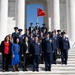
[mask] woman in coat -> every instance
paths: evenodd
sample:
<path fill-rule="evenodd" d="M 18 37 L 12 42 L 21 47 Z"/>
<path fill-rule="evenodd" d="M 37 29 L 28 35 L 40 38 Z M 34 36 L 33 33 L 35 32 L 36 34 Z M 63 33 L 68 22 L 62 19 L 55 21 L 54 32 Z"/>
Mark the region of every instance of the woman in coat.
<path fill-rule="evenodd" d="M 1 46 L 2 58 L 2 66 L 3 72 L 6 71 L 8 71 L 8 67 L 11 61 L 11 45 L 9 35 L 7 35 L 4 40 L 4 41 L 1 42 Z"/>
<path fill-rule="evenodd" d="M 27 68 L 28 62 L 29 64 L 29 60 L 30 48 L 30 44 L 28 40 L 28 39 L 27 35 L 25 38 L 24 36 L 24 40 L 22 46 L 22 56 L 24 60 L 24 64 L 23 69 L 24 71 L 28 71 Z"/>
<path fill-rule="evenodd" d="M 20 53 L 19 55 L 20 49 L 19 40 L 20 39 L 16 38 L 16 43 L 13 43 L 12 46 L 11 50 L 12 52 L 12 62 L 11 63 L 13 67 L 13 71 L 20 71 L 18 69 L 18 65 L 20 62 Z"/>

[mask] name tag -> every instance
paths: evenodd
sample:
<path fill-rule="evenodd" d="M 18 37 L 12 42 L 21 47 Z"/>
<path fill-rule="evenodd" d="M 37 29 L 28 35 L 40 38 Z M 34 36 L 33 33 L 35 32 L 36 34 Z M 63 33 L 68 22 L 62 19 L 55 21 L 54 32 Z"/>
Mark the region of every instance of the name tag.
<path fill-rule="evenodd" d="M 51 42 L 52 42 L 51 38 L 50 41 Z"/>

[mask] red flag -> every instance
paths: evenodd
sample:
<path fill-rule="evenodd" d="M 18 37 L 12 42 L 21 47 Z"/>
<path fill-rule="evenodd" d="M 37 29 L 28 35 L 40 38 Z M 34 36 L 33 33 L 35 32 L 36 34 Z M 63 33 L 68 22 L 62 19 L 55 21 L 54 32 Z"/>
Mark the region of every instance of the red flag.
<path fill-rule="evenodd" d="M 45 16 L 46 15 L 45 11 L 39 8 L 37 10 L 37 16 Z"/>

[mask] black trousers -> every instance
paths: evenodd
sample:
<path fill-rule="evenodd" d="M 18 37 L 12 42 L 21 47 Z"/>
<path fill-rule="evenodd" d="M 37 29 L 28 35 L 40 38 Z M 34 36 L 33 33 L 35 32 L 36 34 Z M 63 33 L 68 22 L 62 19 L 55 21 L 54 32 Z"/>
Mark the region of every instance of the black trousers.
<path fill-rule="evenodd" d="M 24 63 L 23 70 L 26 70 L 27 66 L 29 63 L 29 53 L 26 53 L 23 58 L 24 59 Z"/>
<path fill-rule="evenodd" d="M 68 50 L 65 49 L 61 51 L 61 54 L 62 64 L 67 64 L 68 56 Z"/>
<path fill-rule="evenodd" d="M 47 70 L 51 69 L 52 59 L 52 54 L 51 53 L 47 53 L 46 55 L 45 53 L 45 70 Z"/>
<path fill-rule="evenodd" d="M 56 63 L 57 55 L 57 50 L 58 49 L 54 50 L 53 55 L 53 63 L 55 64 Z"/>
<path fill-rule="evenodd" d="M 44 62 L 44 54 L 43 52 L 40 59 L 40 63 L 43 64 Z"/>
<path fill-rule="evenodd" d="M 3 54 L 2 57 L 2 68 L 3 70 L 8 71 L 8 67 L 10 62 L 10 55 L 8 54 Z"/>
<path fill-rule="evenodd" d="M 40 55 L 33 55 L 33 70 L 38 70 L 39 67 Z"/>

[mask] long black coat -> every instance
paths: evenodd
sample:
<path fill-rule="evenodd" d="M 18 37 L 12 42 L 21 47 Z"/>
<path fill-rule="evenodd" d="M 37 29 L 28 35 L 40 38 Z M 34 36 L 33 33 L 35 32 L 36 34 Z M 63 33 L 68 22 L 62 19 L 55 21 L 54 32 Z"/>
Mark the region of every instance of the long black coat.
<path fill-rule="evenodd" d="M 22 45 L 22 54 L 25 55 L 27 48 L 29 48 L 28 49 L 29 55 L 31 53 L 30 48 L 30 43 L 28 41 L 28 47 L 27 46 L 25 42 L 23 42 Z"/>

